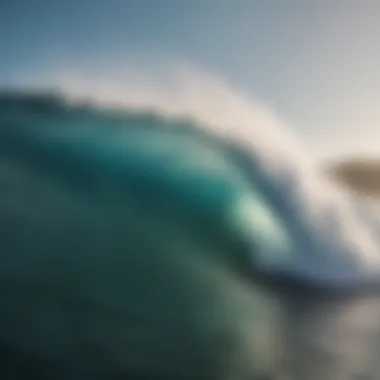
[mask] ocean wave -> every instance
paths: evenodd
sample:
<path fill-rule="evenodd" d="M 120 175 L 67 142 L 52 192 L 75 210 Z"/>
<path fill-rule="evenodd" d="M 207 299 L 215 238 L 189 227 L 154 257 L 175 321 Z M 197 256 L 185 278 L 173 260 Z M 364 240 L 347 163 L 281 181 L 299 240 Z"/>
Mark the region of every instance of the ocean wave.
<path fill-rule="evenodd" d="M 376 374 L 379 300 L 366 292 L 355 298 L 356 292 L 380 285 L 379 258 L 380 212 L 370 203 L 333 183 L 320 170 L 319 163 L 274 112 L 232 90 L 226 83 L 186 72 L 176 81 L 155 82 L 134 80 L 110 83 L 64 76 L 38 86 L 11 89 L 0 94 L 0 233 L 1 239 L 0 264 L 0 351 L 4 361 L 3 372 L 14 370 L 19 378 L 30 376 L 56 378 L 122 378 L 253 378 L 348 379 L 350 374 Z M 51 95 L 50 87 L 60 90 Z"/>
<path fill-rule="evenodd" d="M 288 276 L 316 284 L 351 288 L 380 282 L 379 230 L 378 213 L 365 201 L 332 183 L 319 171 L 319 162 L 313 157 L 285 124 L 269 109 L 235 91 L 225 82 L 184 70 L 170 82 L 158 83 L 134 79 L 131 83 L 109 83 L 64 77 L 60 82 L 51 81 L 53 87 L 61 89 L 64 94 L 63 102 L 42 96 L 23 96 L 4 94 L 1 99 L 2 124 L 12 128 L 2 128 L 2 149 L 24 141 L 24 145 L 12 150 L 24 154 L 34 141 L 41 155 L 45 151 L 47 161 L 51 161 L 50 157 L 72 157 L 101 166 L 137 173 L 150 173 L 152 178 L 171 178 L 171 182 L 160 184 L 167 194 L 179 193 L 182 200 L 198 200 L 195 209 L 202 210 L 209 204 L 218 204 L 213 208 L 225 210 L 214 198 L 234 198 L 230 212 L 238 217 L 229 217 L 252 243 L 264 236 L 271 236 L 254 259 L 262 270 L 280 276 Z M 43 122 L 37 119 L 36 123 L 49 125 L 57 117 L 57 124 L 65 124 L 65 128 L 14 128 L 23 124 L 16 118 L 29 117 L 31 125 L 43 112 Z M 159 175 L 160 170 L 166 170 L 165 175 Z"/>

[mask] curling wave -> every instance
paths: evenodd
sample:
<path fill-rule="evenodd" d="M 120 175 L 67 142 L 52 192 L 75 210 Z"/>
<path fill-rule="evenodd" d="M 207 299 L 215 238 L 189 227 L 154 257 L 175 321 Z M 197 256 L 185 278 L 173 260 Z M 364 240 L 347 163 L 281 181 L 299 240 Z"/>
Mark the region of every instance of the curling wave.
<path fill-rule="evenodd" d="M 79 170 L 80 162 L 85 172 L 90 167 L 98 176 L 100 168 L 118 168 L 120 178 L 129 179 L 137 175 L 145 175 L 151 197 L 158 197 L 162 204 L 177 197 L 179 207 L 185 215 L 206 218 L 209 209 L 213 219 L 211 224 L 219 225 L 221 230 L 232 230 L 254 246 L 261 246 L 252 259 L 262 272 L 279 277 L 286 277 L 320 286 L 355 289 L 364 286 L 380 285 L 380 239 L 378 213 L 365 201 L 329 182 L 319 170 L 317 161 L 306 152 L 302 145 L 270 110 L 244 98 L 233 91 L 224 83 L 187 76 L 174 91 L 166 92 L 132 88 L 125 92 L 105 90 L 104 86 L 78 89 L 65 89 L 66 99 L 20 92 L 4 93 L 0 100 L 0 147 L 9 154 L 29 154 L 29 160 L 50 163 L 52 171 L 62 164 L 70 175 L 68 159 Z M 64 114 L 65 128 L 53 128 L 51 120 Z M 26 129 L 24 123 L 26 116 L 30 120 Z"/>

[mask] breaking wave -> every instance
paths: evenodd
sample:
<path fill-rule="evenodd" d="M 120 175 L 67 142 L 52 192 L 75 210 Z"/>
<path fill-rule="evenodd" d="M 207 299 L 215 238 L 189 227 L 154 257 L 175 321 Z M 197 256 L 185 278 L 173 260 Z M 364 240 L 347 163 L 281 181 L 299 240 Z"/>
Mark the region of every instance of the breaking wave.
<path fill-rule="evenodd" d="M 108 80 L 62 75 L 34 86 L 31 92 L 46 91 L 50 88 L 60 88 L 72 105 L 88 102 L 100 108 L 123 108 L 123 122 L 128 138 L 119 143 L 121 151 L 134 153 L 129 157 L 151 157 L 150 166 L 165 151 L 169 153 L 175 183 L 189 183 L 189 178 L 178 169 L 182 165 L 194 168 L 193 172 L 203 173 L 210 178 L 216 175 L 219 179 L 226 179 L 237 188 L 237 172 L 246 185 L 243 197 L 238 191 L 233 209 L 240 228 L 248 236 L 260 239 L 266 234 L 271 237 L 262 243 L 262 252 L 259 262 L 263 271 L 294 277 L 317 284 L 328 284 L 332 286 L 355 287 L 370 284 L 380 284 L 380 214 L 371 204 L 329 181 L 319 169 L 319 162 L 312 156 L 287 126 L 270 109 L 232 89 L 226 82 L 186 70 L 156 81 L 134 73 L 121 80 Z M 185 124 L 189 130 L 205 135 L 197 138 L 179 138 L 174 128 L 183 128 Z M 144 129 L 166 131 L 158 138 L 153 134 L 127 134 L 138 124 Z M 206 203 L 198 205 L 199 209 L 216 198 L 216 192 L 210 191 L 206 197 Z M 208 143 L 206 151 L 203 144 L 207 140 L 225 147 L 222 153 Z M 194 188 L 201 186 L 200 174 L 192 177 Z M 2 100 L 4 113 L 4 105 L 10 99 L 3 95 Z M 211 179 L 203 184 L 204 188 L 212 186 Z M 221 182 L 215 181 L 214 188 L 222 187 Z M 273 257 L 288 257 L 283 260 L 272 260 Z M 59 143 L 65 140 L 60 134 Z M 56 146 L 52 137 L 51 147 Z"/>

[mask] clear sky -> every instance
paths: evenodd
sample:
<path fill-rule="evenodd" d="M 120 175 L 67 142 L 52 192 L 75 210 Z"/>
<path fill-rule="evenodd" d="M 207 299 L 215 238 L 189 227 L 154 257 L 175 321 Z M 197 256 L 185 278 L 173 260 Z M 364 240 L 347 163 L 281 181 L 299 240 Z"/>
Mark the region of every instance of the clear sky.
<path fill-rule="evenodd" d="M 85 62 L 104 62 L 104 56 L 114 67 L 125 58 L 144 56 L 177 60 L 198 64 L 215 74 L 226 78 L 239 88 L 271 104 L 306 139 L 317 145 L 321 151 L 349 150 L 368 153 L 380 152 L 380 1 L 373 0 L 0 0 L 0 85 L 9 85 L 21 82 L 27 73 L 42 72 L 55 65 L 78 64 Z"/>

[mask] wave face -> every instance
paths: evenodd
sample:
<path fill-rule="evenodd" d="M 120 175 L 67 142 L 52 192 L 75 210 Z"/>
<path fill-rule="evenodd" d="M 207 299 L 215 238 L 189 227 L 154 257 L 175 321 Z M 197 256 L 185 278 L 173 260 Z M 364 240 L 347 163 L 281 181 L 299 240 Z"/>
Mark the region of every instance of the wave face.
<path fill-rule="evenodd" d="M 4 328 L 0 335 L 3 346 L 35 354 L 49 361 L 67 363 L 78 371 L 178 378 L 237 379 L 269 373 L 272 378 L 282 371 L 279 356 L 291 350 L 294 379 L 338 379 L 337 374 L 360 371 L 368 364 L 358 356 L 369 357 L 378 305 L 370 296 L 349 301 L 336 294 L 334 300 L 309 299 L 312 289 L 350 293 L 369 287 L 380 287 L 378 214 L 371 205 L 329 183 L 318 170 L 317 163 L 268 109 L 253 106 L 221 85 L 206 92 L 216 99 L 213 103 L 192 92 L 197 84 L 192 81 L 184 103 L 158 96 L 156 100 L 109 102 L 76 94 L 62 98 L 44 94 L 9 92 L 0 95 L 0 181 L 2 189 L 1 222 L 0 315 Z M 307 299 L 285 295 L 273 290 L 278 279 L 309 289 Z M 366 335 L 358 353 L 334 350 L 330 329 L 339 348 L 358 345 L 357 339 L 346 336 L 353 331 Z M 364 302 L 367 313 L 354 321 L 349 317 L 336 328 L 349 309 L 356 315 Z M 332 355 L 328 365 L 317 360 L 323 354 Z M 360 362 L 353 370 L 352 355 Z M 302 365 L 293 359 L 302 356 Z"/>

